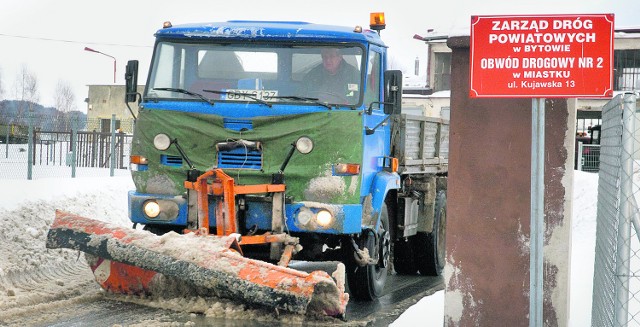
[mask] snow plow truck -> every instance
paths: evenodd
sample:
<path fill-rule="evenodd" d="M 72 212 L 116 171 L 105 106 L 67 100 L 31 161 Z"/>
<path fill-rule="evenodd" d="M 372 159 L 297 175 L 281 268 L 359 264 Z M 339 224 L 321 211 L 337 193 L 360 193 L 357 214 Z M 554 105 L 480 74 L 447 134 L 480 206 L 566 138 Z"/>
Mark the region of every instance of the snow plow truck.
<path fill-rule="evenodd" d="M 143 95 L 137 93 L 138 61 L 127 62 L 125 102 L 138 104 L 130 156 L 131 172 L 136 189 L 129 192 L 129 216 L 135 228 L 124 228 L 59 211 L 50 230 L 47 247 L 69 247 L 88 253 L 89 262 L 100 285 L 107 290 L 121 293 L 150 294 L 164 283 L 180 282 L 249 303 L 295 312 L 344 317 L 348 299 L 372 300 L 382 295 L 388 273 L 441 275 L 444 263 L 448 153 L 448 120 L 402 113 L 402 72 L 387 69 L 387 49 L 379 34 L 385 26 L 383 13 L 372 13 L 370 29 L 298 22 L 236 21 L 173 26 L 169 21 L 155 33 L 156 41 Z M 355 75 L 327 87 L 309 78 L 330 52 L 342 56 L 340 65 L 350 65 Z M 332 275 L 324 271 L 303 272 L 289 267 L 295 261 L 339 261 Z"/>

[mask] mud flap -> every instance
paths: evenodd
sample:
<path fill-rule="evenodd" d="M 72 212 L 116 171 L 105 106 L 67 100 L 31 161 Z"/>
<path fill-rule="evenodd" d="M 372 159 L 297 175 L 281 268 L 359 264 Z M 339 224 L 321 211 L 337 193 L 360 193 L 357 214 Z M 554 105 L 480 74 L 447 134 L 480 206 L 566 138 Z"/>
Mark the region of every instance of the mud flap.
<path fill-rule="evenodd" d="M 46 248 L 68 248 L 82 251 L 96 257 L 90 263 L 100 285 L 109 291 L 123 293 L 152 293 L 151 283 L 156 273 L 185 282 L 199 289 L 211 290 L 216 295 L 256 305 L 270 307 L 297 313 L 318 314 L 341 317 L 345 312 L 348 296 L 344 291 L 344 277 L 337 276 L 338 283 L 324 271 L 304 272 L 244 257 L 239 253 L 236 239 L 232 236 L 217 237 L 212 235 L 202 236 L 191 234 L 180 235 L 172 232 L 160 236 L 144 231 L 126 228 L 56 210 L 56 217 L 47 236 Z M 98 269 L 100 260 L 110 260 L 109 266 Z M 120 276 L 113 277 L 114 272 Z M 103 270 L 108 268 L 108 274 Z"/>

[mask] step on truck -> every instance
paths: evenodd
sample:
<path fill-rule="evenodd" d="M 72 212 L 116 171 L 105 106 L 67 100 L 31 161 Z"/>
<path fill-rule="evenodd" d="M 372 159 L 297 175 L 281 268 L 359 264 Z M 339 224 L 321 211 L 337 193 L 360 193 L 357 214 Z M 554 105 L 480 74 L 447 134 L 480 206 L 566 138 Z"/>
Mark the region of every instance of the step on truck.
<path fill-rule="evenodd" d="M 300 22 L 234 21 L 174 26 L 167 21 L 155 34 L 155 46 L 143 95 L 137 93 L 138 61 L 128 61 L 126 75 L 126 104 L 138 104 L 130 157 L 134 189 L 128 193 L 130 221 L 145 230 L 116 227 L 59 211 L 49 234 L 49 247 L 72 247 L 86 252 L 99 284 L 110 291 L 125 293 L 150 293 L 158 286 L 159 275 L 225 296 L 289 311 L 343 316 L 348 299 L 372 300 L 382 295 L 388 273 L 440 275 L 444 265 L 448 139 L 448 120 L 402 114 L 402 72 L 388 69 L 388 52 L 379 34 L 385 26 L 383 13 L 373 13 L 369 28 L 333 26 Z M 292 261 L 338 261 L 332 276 L 320 270 L 309 274 L 289 267 Z"/>

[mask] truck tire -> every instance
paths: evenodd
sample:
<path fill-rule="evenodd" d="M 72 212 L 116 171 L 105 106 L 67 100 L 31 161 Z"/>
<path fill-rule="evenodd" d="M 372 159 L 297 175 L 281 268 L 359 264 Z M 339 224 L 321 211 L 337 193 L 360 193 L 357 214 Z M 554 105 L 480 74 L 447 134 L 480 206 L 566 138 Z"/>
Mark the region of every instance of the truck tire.
<path fill-rule="evenodd" d="M 417 274 L 418 270 L 415 262 L 413 249 L 415 240 L 414 241 L 414 237 L 400 239 L 394 242 L 394 248 L 393 257 L 394 269 L 398 274 L 407 275 L 413 275 Z"/>
<path fill-rule="evenodd" d="M 347 280 L 351 297 L 357 300 L 373 300 L 381 296 L 385 285 L 387 276 L 391 246 L 389 228 L 389 213 L 386 204 L 383 204 L 381 211 L 381 222 L 379 230 L 377 232 L 377 237 L 372 234 L 371 231 L 363 233 L 358 246 L 362 248 L 366 247 L 370 254 L 378 252 L 378 261 L 374 264 L 369 264 L 361 267 L 357 263 L 355 257 L 356 253 L 350 253 L 347 265 Z M 379 251 L 373 251 L 377 245 Z M 375 243 L 377 238 L 378 244 Z"/>
<path fill-rule="evenodd" d="M 415 255 L 417 268 L 420 274 L 430 276 L 441 276 L 445 262 L 445 250 L 446 214 L 446 193 L 440 190 L 436 196 L 434 218 L 434 225 L 431 233 L 418 232 L 415 236 Z"/>

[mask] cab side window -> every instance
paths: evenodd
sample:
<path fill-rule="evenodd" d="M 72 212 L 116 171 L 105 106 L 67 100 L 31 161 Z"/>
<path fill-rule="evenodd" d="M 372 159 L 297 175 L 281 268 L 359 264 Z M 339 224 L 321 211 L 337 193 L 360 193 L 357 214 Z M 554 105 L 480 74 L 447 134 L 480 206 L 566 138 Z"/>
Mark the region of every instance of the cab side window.
<path fill-rule="evenodd" d="M 366 82 L 365 93 L 365 104 L 367 107 L 373 102 L 377 102 L 381 101 L 380 99 L 381 67 L 381 54 L 374 51 L 370 51 L 368 57 Z M 381 107 L 378 105 L 374 105 L 372 109 L 378 109 Z"/>

